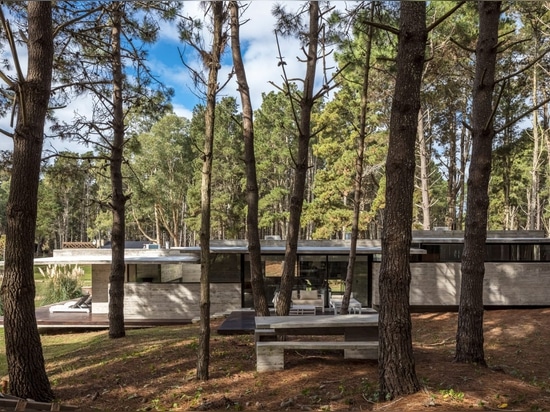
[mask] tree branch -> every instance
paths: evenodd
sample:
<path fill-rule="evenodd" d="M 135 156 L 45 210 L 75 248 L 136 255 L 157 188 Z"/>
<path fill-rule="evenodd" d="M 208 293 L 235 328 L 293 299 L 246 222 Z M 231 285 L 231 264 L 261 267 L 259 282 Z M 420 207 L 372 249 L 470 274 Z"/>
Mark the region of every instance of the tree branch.
<path fill-rule="evenodd" d="M 372 21 L 366 21 L 365 24 L 377 28 L 384 30 L 396 35 L 399 35 L 399 29 L 395 28 L 395 27 L 376 22 Z"/>
<path fill-rule="evenodd" d="M 66 22 L 65 22 L 54 29 L 53 33 L 53 37 L 56 37 L 58 33 L 62 31 L 67 27 L 74 23 L 79 21 L 92 14 L 104 8 L 102 7 L 104 6 L 99 6 L 93 9 L 92 9 L 80 16 L 76 17 L 73 19 Z"/>
<path fill-rule="evenodd" d="M 486 130 L 493 121 L 497 111 L 497 109 L 502 98 L 502 96 L 506 87 L 506 82 L 503 82 L 492 111 L 492 112 L 485 125 L 484 130 Z"/>
<path fill-rule="evenodd" d="M 0 129 L 0 133 L 1 133 L 13 139 L 14 135 L 14 134 L 5 130 L 1 128 Z"/>
<path fill-rule="evenodd" d="M 430 25 L 427 27 L 426 32 L 428 33 L 434 29 L 440 24 L 443 22 L 457 10 L 464 4 L 467 3 L 464 1 L 460 1 L 459 3 L 445 14 L 438 19 Z"/>
<path fill-rule="evenodd" d="M 0 79 L 2 79 L 8 86 L 10 88 L 14 90 L 15 90 L 16 86 L 16 83 L 11 79 L 1 70 L 0 71 Z"/>
<path fill-rule="evenodd" d="M 471 48 L 466 47 L 466 46 L 459 43 L 451 37 L 450 40 L 451 42 L 463 50 L 468 52 L 469 53 L 475 53 L 476 50 Z"/>
<path fill-rule="evenodd" d="M 508 80 L 513 77 L 517 76 L 525 71 L 530 68 L 544 57 L 550 50 L 550 49 L 546 49 L 543 53 L 531 62 L 526 65 L 526 66 L 515 72 L 511 74 L 499 79 L 495 81 L 495 83 L 504 82 Z"/>
<path fill-rule="evenodd" d="M 540 103 L 535 106 L 530 108 L 515 118 L 506 123 L 501 127 L 500 128 L 495 130 L 495 133 L 498 133 L 509 127 L 515 123 L 516 123 L 534 111 L 539 109 L 541 107 L 550 102 L 550 97 L 549 97 Z"/>

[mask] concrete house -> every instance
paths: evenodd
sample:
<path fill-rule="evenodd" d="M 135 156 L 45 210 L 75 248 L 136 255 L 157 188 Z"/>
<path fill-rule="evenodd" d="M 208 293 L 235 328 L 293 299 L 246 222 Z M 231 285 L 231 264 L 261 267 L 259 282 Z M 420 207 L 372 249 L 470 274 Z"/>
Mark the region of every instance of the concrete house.
<path fill-rule="evenodd" d="M 200 247 L 183 248 L 156 248 L 126 249 L 125 297 L 124 310 L 126 319 L 190 319 L 199 316 L 200 270 Z M 487 243 L 487 257 L 485 265 L 484 302 L 486 306 L 524 307 L 550 305 L 550 242 L 542 232 L 523 231 L 511 232 L 489 232 Z M 463 244 L 463 232 L 451 231 L 414 231 L 410 257 L 412 277 L 410 301 L 413 310 L 454 310 L 458 306 L 461 274 L 460 266 Z M 211 313 L 253 307 L 247 241 L 211 241 Z M 317 298 L 327 305 L 331 296 L 343 293 L 349 250 L 349 241 L 303 241 L 299 244 L 296 275 L 296 291 L 317 292 Z M 108 281 L 110 269 L 111 251 L 107 249 L 56 249 L 52 258 L 36 259 L 34 264 L 69 264 L 92 265 L 92 313 L 108 313 Z M 353 288 L 354 296 L 363 307 L 376 308 L 379 303 L 378 285 L 381 251 L 380 242 L 376 240 L 361 240 L 358 245 Z M 264 240 L 262 244 L 262 259 L 266 292 L 269 303 L 278 291 L 286 242 L 281 240 Z"/>

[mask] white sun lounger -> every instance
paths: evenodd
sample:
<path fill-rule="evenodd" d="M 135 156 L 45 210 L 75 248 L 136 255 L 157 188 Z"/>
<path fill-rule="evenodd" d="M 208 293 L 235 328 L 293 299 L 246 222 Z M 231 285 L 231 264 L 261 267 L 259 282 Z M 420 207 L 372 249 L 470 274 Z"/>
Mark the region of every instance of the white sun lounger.
<path fill-rule="evenodd" d="M 91 295 L 86 295 L 79 298 L 81 299 L 69 301 L 62 304 L 52 305 L 49 309 L 50 313 L 63 312 L 90 313 L 91 309 Z"/>

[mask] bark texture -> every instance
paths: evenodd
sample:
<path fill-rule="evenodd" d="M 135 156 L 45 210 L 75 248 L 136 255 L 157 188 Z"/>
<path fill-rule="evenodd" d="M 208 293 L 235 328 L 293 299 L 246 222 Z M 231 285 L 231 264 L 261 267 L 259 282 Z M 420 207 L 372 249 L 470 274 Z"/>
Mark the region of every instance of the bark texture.
<path fill-rule="evenodd" d="M 352 291 L 356 258 L 357 242 L 359 235 L 359 229 L 361 205 L 362 193 L 362 185 L 364 169 L 364 149 L 367 131 L 368 98 L 370 63 L 372 46 L 373 26 L 368 24 L 367 35 L 367 39 L 364 64 L 363 69 L 363 83 L 361 93 L 361 97 L 359 127 L 359 133 L 356 140 L 357 144 L 357 154 L 355 162 L 354 196 L 352 226 L 351 230 L 350 249 L 346 274 L 345 287 L 340 314 L 347 314 Z M 370 7 L 370 20 L 372 21 L 374 16 L 375 2 L 371 2 Z"/>
<path fill-rule="evenodd" d="M 109 309 L 108 313 L 109 323 L 109 338 L 121 338 L 125 336 L 124 315 L 124 284 L 125 262 L 124 258 L 125 250 L 125 211 L 126 197 L 124 193 L 122 171 L 123 151 L 125 134 L 122 91 L 123 87 L 123 79 L 121 49 L 122 12 L 124 14 L 124 2 L 113 2 L 110 7 L 112 16 L 112 45 L 113 95 L 113 139 L 111 147 L 110 172 L 112 191 L 111 203 L 113 220 L 111 233 L 112 249 L 112 255 L 111 270 L 109 280 Z"/>
<path fill-rule="evenodd" d="M 220 57 L 223 46 L 222 29 L 224 18 L 224 1 L 211 2 L 211 10 L 213 21 L 213 39 L 212 48 L 207 60 L 209 71 L 206 100 L 205 121 L 205 137 L 203 151 L 203 159 L 201 189 L 201 224 L 200 235 L 201 257 L 201 267 L 200 318 L 199 343 L 197 365 L 197 380 L 209 380 L 209 370 L 210 352 L 209 348 L 210 334 L 210 230 L 212 170 L 216 99 L 218 88 L 217 82 L 220 65 Z"/>
<path fill-rule="evenodd" d="M 40 338 L 36 322 L 35 307 L 35 289 L 33 263 L 35 248 L 35 230 L 37 215 L 37 205 L 38 189 L 45 121 L 50 97 L 54 51 L 51 2 L 28 2 L 28 69 L 26 79 L 18 78 L 18 106 L 17 119 L 14 135 L 13 165 L 7 209 L 7 220 L 5 258 L 5 269 L 1 292 L 4 309 L 4 326 L 6 357 L 8 368 L 10 393 L 16 396 L 46 402 L 53 400 L 54 396 L 45 369 L 45 365 Z"/>
<path fill-rule="evenodd" d="M 295 174 L 289 208 L 289 221 L 285 251 L 285 256 L 279 296 L 276 306 L 277 315 L 288 315 L 291 301 L 291 294 L 295 279 L 295 272 L 297 259 L 296 255 L 300 230 L 300 222 L 302 214 L 308 168 L 309 145 L 311 136 L 311 114 L 314 102 L 313 90 L 318 57 L 320 8 L 317 1 L 309 1 L 309 38 L 307 52 L 306 74 L 304 78 L 302 95 L 300 102 L 298 148 L 298 152 L 295 158 Z"/>
<path fill-rule="evenodd" d="M 230 4 L 231 22 L 231 43 L 233 62 L 242 104 L 244 150 L 246 169 L 246 197 L 248 210 L 247 215 L 247 232 L 251 282 L 255 313 L 259 316 L 270 316 L 269 308 L 265 293 L 264 282 L 262 270 L 260 237 L 258 225 L 258 213 L 259 191 L 257 181 L 256 164 L 254 144 L 253 112 L 250 95 L 249 86 L 247 79 L 240 46 L 240 23 L 238 2 L 232 0 Z"/>
<path fill-rule="evenodd" d="M 386 168 L 387 189 L 382 236 L 382 257 L 379 282 L 380 306 L 379 329 L 380 333 L 379 372 L 380 392 L 383 399 L 390 399 L 396 396 L 417 392 L 421 387 L 416 375 L 412 346 L 411 323 L 409 303 L 410 275 L 409 257 L 410 253 L 415 163 L 415 143 L 420 105 L 420 90 L 424 60 L 424 54 L 427 36 L 426 27 L 426 2 L 401 2 L 399 39 L 397 58 L 397 71 L 394 96 L 392 101 L 389 144 Z"/>
<path fill-rule="evenodd" d="M 472 362 L 485 365 L 483 342 L 483 286 L 488 207 L 489 203 L 488 188 L 491 170 L 492 144 L 494 135 L 493 116 L 493 95 L 495 84 L 495 73 L 498 39 L 498 31 L 501 3 L 497 1 L 480 1 L 479 6 L 479 34 L 476 50 L 476 65 L 473 92 L 472 111 L 472 153 L 467 186 L 467 202 L 462 269 L 455 362 Z"/>

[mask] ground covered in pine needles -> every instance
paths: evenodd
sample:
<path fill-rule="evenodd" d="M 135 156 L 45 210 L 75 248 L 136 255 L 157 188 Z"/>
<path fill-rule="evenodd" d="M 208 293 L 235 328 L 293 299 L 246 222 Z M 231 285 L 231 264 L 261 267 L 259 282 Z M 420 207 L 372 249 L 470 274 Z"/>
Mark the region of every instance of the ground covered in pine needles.
<path fill-rule="evenodd" d="M 124 411 L 254 410 L 323 411 L 472 411 L 481 410 L 532 411 L 550 410 L 550 309 L 524 309 L 520 310 L 492 310 L 485 313 L 485 352 L 488 368 L 475 365 L 453 363 L 457 317 L 457 313 L 421 313 L 413 315 L 413 339 L 417 374 L 423 389 L 415 394 L 385 401 L 378 398 L 378 373 L 376 361 L 346 360 L 338 353 L 305 351 L 287 353 L 285 371 L 258 374 L 255 369 L 254 335 L 222 336 L 215 333 L 220 320 L 212 321 L 210 376 L 209 381 L 196 381 L 197 325 L 128 330 L 126 339 L 109 340 L 105 331 L 42 336 L 48 372 L 56 395 L 62 404 L 79 406 L 81 410 Z"/>

